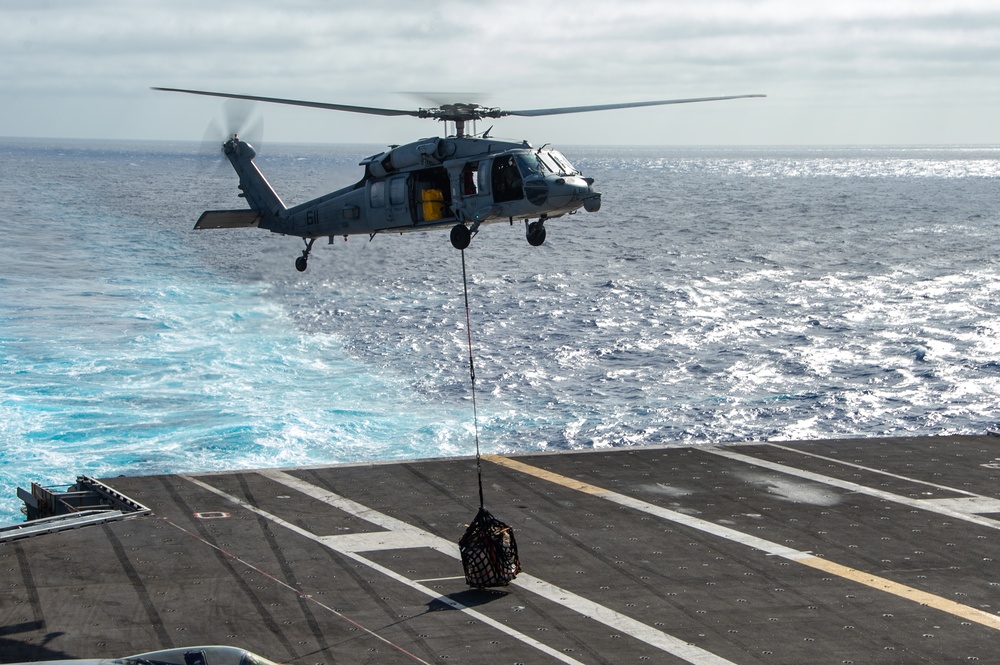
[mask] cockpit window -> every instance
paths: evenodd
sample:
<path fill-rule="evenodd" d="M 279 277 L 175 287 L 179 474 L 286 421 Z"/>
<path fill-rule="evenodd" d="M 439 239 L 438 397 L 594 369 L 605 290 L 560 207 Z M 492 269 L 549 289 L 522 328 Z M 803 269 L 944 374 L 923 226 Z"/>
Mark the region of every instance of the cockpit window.
<path fill-rule="evenodd" d="M 553 150 L 546 153 L 543 153 L 557 165 L 560 175 L 578 175 L 581 173 L 572 166 L 568 159 L 566 159 L 564 155 L 558 151 Z"/>
<path fill-rule="evenodd" d="M 518 167 L 522 177 L 528 177 L 534 175 L 544 175 L 547 169 L 543 165 L 536 153 L 517 153 L 515 156 Z"/>
<path fill-rule="evenodd" d="M 552 159 L 550 154 L 546 152 L 536 153 L 539 163 L 543 165 L 547 172 L 560 174 L 560 166 Z"/>
<path fill-rule="evenodd" d="M 523 177 L 553 174 L 563 176 L 578 175 L 579 173 L 561 153 L 554 151 L 535 151 L 528 153 L 517 153 L 516 158 L 519 169 Z"/>

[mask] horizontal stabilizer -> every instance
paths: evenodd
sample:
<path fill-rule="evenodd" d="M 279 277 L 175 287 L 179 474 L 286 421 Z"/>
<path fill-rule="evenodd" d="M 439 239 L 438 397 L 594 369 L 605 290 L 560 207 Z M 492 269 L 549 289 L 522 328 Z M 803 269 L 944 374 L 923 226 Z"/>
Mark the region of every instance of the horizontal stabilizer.
<path fill-rule="evenodd" d="M 260 220 L 259 211 L 247 209 L 248 210 L 227 210 L 207 211 L 203 213 L 195 225 L 194 229 L 198 230 L 232 228 L 257 227 Z"/>

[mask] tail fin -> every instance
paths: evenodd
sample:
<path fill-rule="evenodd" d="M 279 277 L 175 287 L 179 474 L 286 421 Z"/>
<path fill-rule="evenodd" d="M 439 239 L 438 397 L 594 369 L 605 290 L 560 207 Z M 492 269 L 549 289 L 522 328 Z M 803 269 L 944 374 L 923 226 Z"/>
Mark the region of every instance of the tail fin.
<path fill-rule="evenodd" d="M 258 212 L 260 216 L 259 225 L 264 228 L 270 227 L 286 209 L 286 207 L 269 183 L 253 162 L 256 152 L 252 146 L 234 136 L 223 145 L 223 151 L 235 169 L 240 179 L 240 196 L 245 198 L 253 211 Z"/>

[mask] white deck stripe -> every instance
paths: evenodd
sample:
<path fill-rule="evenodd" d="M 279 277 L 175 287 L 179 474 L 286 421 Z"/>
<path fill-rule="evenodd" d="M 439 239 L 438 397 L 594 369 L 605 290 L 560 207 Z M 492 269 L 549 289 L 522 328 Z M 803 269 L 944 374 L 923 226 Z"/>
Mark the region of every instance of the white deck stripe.
<path fill-rule="evenodd" d="M 916 499 L 869 487 L 860 484 L 831 477 L 735 452 L 731 450 L 711 447 L 704 447 L 701 451 L 747 464 L 764 468 L 853 492 L 879 498 L 922 510 L 933 512 L 994 529 L 1000 529 L 1000 520 L 984 517 L 967 512 L 956 510 L 946 505 L 923 499 Z"/>
<path fill-rule="evenodd" d="M 736 665 L 730 661 L 597 603 L 535 577 L 522 573 L 512 584 L 565 607 L 695 665 Z M 383 567 L 348 549 L 338 549 L 337 544 L 350 545 L 351 540 L 316 535 L 191 476 L 181 476 L 191 482 L 239 506 L 368 566 L 414 589 L 467 614 L 565 663 L 583 665 L 565 654 L 461 604 L 452 599 L 438 594 L 419 583 Z M 420 541 L 422 545 L 460 560 L 457 544 L 341 496 L 277 470 L 261 470 L 256 473 L 395 533 L 386 539 L 386 543 L 396 543 L 400 535 Z M 375 533 L 357 541 L 366 546 L 372 542 L 369 536 L 389 536 L 384 533 Z"/>
<path fill-rule="evenodd" d="M 927 503 L 933 505 L 946 507 L 963 513 L 976 514 L 991 514 L 1000 513 L 1000 499 L 983 496 L 971 496 L 973 497 L 931 499 L 930 498 L 923 500 Z"/>
<path fill-rule="evenodd" d="M 912 478 L 882 470 L 877 469 L 835 458 L 793 448 L 775 443 L 768 442 L 763 444 L 752 444 L 755 445 L 765 445 L 801 455 L 816 458 L 865 471 L 898 479 L 903 481 L 927 486 L 944 491 L 961 494 L 968 496 L 981 496 L 974 493 L 959 489 L 935 483 Z"/>

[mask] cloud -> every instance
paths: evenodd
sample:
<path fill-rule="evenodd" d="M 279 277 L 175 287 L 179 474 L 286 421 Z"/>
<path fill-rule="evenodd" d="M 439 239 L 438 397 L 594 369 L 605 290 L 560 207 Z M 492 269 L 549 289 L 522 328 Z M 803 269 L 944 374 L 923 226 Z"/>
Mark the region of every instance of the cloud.
<path fill-rule="evenodd" d="M 735 140 L 739 142 L 846 142 L 889 141 L 1000 141 L 990 116 L 1000 98 L 995 82 L 1000 71 L 1000 6 L 973 0 L 938 1 L 805 3 L 782 0 L 709 0 L 665 3 L 644 1 L 551 3 L 489 0 L 477 3 L 376 0 L 348 5 L 301 0 L 277 6 L 260 0 L 162 3 L 118 0 L 71 3 L 7 0 L 0 9 L 6 37 L 0 44 L 0 81 L 7 99 L 0 115 L 5 134 L 104 136 L 150 124 L 130 119 L 147 113 L 162 133 L 190 132 L 192 122 L 177 116 L 217 108 L 204 100 L 152 99 L 149 85 L 189 87 L 367 105 L 408 106 L 414 103 L 391 93 L 403 90 L 486 90 L 491 103 L 513 109 L 678 97 L 765 92 L 770 99 L 717 110 L 669 108 L 531 122 L 560 134 L 554 139 L 589 143 L 597 130 L 615 141 Z M 375 128 L 367 119 L 342 117 L 321 122 L 317 111 L 266 110 L 279 119 L 277 139 L 305 140 L 320 133 L 326 141 L 359 134 L 323 128 Z M 709 125 L 739 115 L 743 141 L 728 128 Z"/>

